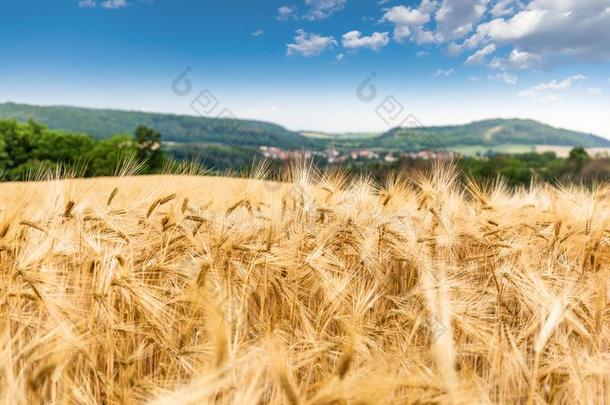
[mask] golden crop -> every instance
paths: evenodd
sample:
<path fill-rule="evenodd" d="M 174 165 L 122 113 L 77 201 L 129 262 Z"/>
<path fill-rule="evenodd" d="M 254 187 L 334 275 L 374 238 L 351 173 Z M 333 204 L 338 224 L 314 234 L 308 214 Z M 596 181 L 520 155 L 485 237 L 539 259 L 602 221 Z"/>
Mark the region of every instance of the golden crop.
<path fill-rule="evenodd" d="M 610 189 L 534 187 L 510 192 L 500 185 L 487 189 L 460 186 L 452 169 L 441 168 L 414 181 L 400 175 L 379 187 L 366 180 L 351 182 L 339 175 L 314 176 L 309 170 L 294 171 L 288 183 L 192 176 L 161 176 L 0 184 L 0 403 L 112 404 L 119 403 L 186 404 L 212 403 L 265 404 L 567 403 L 597 404 L 610 403 L 610 313 L 609 308 L 610 226 Z"/>

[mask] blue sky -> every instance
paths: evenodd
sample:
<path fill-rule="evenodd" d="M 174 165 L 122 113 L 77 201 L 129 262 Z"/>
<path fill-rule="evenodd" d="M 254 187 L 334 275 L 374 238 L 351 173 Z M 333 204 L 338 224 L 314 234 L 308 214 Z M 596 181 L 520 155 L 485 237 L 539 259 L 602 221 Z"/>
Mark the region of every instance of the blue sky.
<path fill-rule="evenodd" d="M 280 1 L 192 0 L 22 0 L 4 3 L 0 9 L 0 44 L 3 56 L 0 65 L 0 100 L 50 105 L 57 104 L 195 114 L 192 103 L 206 89 L 217 100 L 218 108 L 205 115 L 213 116 L 223 109 L 239 117 L 269 120 L 291 128 L 336 131 L 377 131 L 401 124 L 403 118 L 412 114 L 424 125 L 450 124 L 495 117 L 532 118 L 558 126 L 610 136 L 610 0 L 284 0 Z M 192 91 L 180 97 L 172 91 L 172 81 L 187 68 Z M 358 97 L 358 87 L 368 90 L 373 86 L 376 97 Z M 388 114 L 389 101 L 396 108 L 389 118 Z M 361 86 L 373 73 L 375 78 Z"/>

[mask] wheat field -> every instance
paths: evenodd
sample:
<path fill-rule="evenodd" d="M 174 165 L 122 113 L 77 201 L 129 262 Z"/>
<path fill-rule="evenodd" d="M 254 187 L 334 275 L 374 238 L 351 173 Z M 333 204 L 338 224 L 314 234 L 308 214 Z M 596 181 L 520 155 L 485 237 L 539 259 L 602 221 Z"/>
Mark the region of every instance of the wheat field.
<path fill-rule="evenodd" d="M 0 184 L 0 402 L 15 404 L 337 404 L 610 403 L 610 188 L 554 187 L 537 185 L 521 190 L 508 190 L 500 183 L 487 187 L 458 183 L 456 171 L 447 165 L 420 176 L 398 175 L 379 185 L 367 179 L 349 180 L 340 174 L 319 174 L 305 167 L 288 172 L 284 183 L 265 182 L 263 171 L 252 180 L 201 176 L 148 176 Z"/>

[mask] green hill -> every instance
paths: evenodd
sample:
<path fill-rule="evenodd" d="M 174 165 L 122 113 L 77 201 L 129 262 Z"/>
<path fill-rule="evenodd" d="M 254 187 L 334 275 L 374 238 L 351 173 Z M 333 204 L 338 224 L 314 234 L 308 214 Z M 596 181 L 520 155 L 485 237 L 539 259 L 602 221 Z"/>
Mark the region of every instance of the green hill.
<path fill-rule="evenodd" d="M 412 151 L 428 149 L 466 147 L 478 146 L 483 148 L 510 145 L 545 145 L 595 147 L 610 147 L 610 140 L 593 135 L 551 127 L 532 120 L 510 119 L 495 119 L 475 122 L 464 125 L 411 128 L 395 128 L 383 134 L 349 135 L 336 136 L 313 131 L 307 132 L 308 137 L 275 124 L 260 121 L 212 118 L 167 114 L 57 106 L 47 107 L 10 103 L 0 103 L 0 118 L 14 118 L 20 121 L 33 119 L 53 129 L 90 134 L 97 138 L 107 138 L 114 134 L 131 133 L 139 124 L 154 128 L 162 133 L 165 141 L 183 144 L 213 144 L 244 147 L 273 146 L 285 149 L 322 149 L 330 144 L 339 148 L 370 148 Z"/>
<path fill-rule="evenodd" d="M 512 119 L 493 119 L 462 125 L 415 128 L 395 128 L 374 139 L 365 142 L 366 146 L 390 149 L 408 149 L 413 150 L 428 149 L 440 147 L 450 148 L 458 146 L 477 146 L 490 147 L 504 145 L 551 145 L 593 147 L 610 147 L 610 140 L 595 135 L 555 128 L 532 120 Z"/>
<path fill-rule="evenodd" d="M 139 125 L 145 125 L 154 128 L 162 133 L 165 141 L 184 143 L 209 143 L 240 146 L 248 146 L 271 145 L 287 149 L 316 148 L 321 146 L 319 141 L 305 137 L 298 133 L 290 131 L 278 125 L 259 121 L 201 117 L 167 114 L 57 106 L 46 107 L 11 103 L 0 103 L 0 118 L 13 118 L 21 122 L 32 119 L 53 129 L 90 134 L 97 138 L 107 138 L 114 134 L 131 133 Z"/>

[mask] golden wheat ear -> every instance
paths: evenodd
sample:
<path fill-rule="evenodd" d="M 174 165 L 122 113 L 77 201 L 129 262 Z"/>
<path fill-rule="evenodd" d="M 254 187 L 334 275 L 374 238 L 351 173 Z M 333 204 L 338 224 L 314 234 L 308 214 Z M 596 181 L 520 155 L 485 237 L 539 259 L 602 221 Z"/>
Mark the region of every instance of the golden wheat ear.
<path fill-rule="evenodd" d="M 502 183 L 488 184 L 457 180 L 450 167 L 433 169 L 416 180 L 398 173 L 380 185 L 365 176 L 352 178 L 340 173 L 315 173 L 306 163 L 284 173 L 287 183 L 265 183 L 265 169 L 254 169 L 256 180 L 212 177 L 189 178 L 189 170 L 180 168 L 177 175 L 88 179 L 0 184 L 0 318 L 0 403 L 34 403 L 279 404 L 474 403 L 603 403 L 608 402 L 610 328 L 608 305 L 610 254 L 610 201 L 607 188 L 539 186 L 511 190 Z"/>
<path fill-rule="evenodd" d="M 135 176 L 139 174 L 144 170 L 146 163 L 145 161 L 138 161 L 135 154 L 122 154 L 119 158 L 113 173 L 113 177 L 128 177 Z"/>
<path fill-rule="evenodd" d="M 320 172 L 314 164 L 312 159 L 307 158 L 303 156 L 298 156 L 297 158 L 291 159 L 283 169 L 282 174 L 282 178 L 284 182 L 292 184 L 304 185 L 315 184 L 320 176 Z"/>

